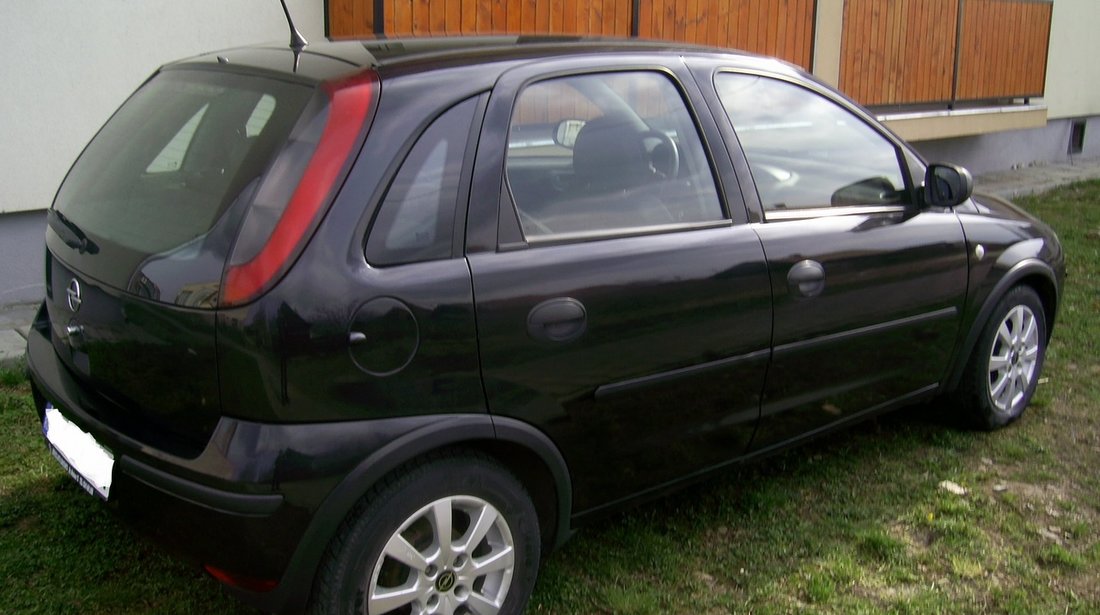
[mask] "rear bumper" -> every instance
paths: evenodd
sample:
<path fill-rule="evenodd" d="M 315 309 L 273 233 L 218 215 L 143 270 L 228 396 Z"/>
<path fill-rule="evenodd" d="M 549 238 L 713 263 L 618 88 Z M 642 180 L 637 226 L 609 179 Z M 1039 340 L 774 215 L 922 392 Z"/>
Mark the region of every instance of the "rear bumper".
<path fill-rule="evenodd" d="M 273 433 L 294 427 L 276 427 L 223 418 L 205 449 L 196 458 L 178 458 L 127 435 L 125 426 L 107 425 L 96 416 L 96 394 L 83 388 L 55 354 L 46 330 L 33 327 L 28 336 L 27 364 L 40 421 L 49 401 L 69 420 L 91 434 L 116 457 L 109 505 L 127 520 L 187 558 L 270 585 L 281 584 L 290 561 L 318 503 L 334 482 L 298 469 L 298 480 L 279 483 L 279 475 L 286 476 L 286 463 L 294 451 L 282 450 L 283 456 L 265 446 L 264 440 L 293 441 L 301 438 Z M 276 595 L 262 595 L 263 603 L 280 602 Z M 312 483 L 312 489 L 301 489 L 302 483 Z M 263 594 L 280 594 L 279 588 Z"/>
<path fill-rule="evenodd" d="M 266 611 L 293 612 L 304 610 L 316 566 L 329 538 L 342 521 L 342 512 L 321 518 L 317 511 L 336 486 L 373 450 L 416 422 L 364 421 L 337 423 L 270 425 L 222 417 L 205 448 L 193 458 L 175 456 L 141 439 L 142 427 L 108 423 L 101 417 L 118 414 L 98 412 L 99 404 L 109 403 L 78 380 L 57 356 L 50 341 L 48 323 L 37 323 L 28 334 L 27 367 L 40 421 L 48 402 L 113 454 L 115 461 L 108 505 L 125 520 L 184 558 L 224 571 L 251 587 L 274 587 L 266 591 L 227 586 L 239 598 Z"/>

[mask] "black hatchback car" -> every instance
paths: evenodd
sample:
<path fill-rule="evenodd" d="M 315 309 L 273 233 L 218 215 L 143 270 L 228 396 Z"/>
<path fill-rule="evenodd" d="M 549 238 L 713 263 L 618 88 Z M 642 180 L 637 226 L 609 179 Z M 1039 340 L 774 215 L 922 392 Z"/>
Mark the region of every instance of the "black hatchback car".
<path fill-rule="evenodd" d="M 243 599 L 266 610 L 387 613 L 519 613 L 526 603 L 544 553 L 597 515 L 897 406 L 945 394 L 976 427 L 997 428 L 1020 416 L 1036 386 L 1065 274 L 1061 246 L 1050 228 L 999 198 L 971 196 L 970 175 L 951 165 L 931 165 L 851 101 L 799 70 L 776 60 L 715 50 L 647 43 L 491 38 L 322 43 L 299 50 L 271 47 L 236 48 L 160 68 L 112 117 L 76 161 L 48 213 L 45 301 L 28 341 L 29 370 L 48 448 L 82 485 L 138 524 L 181 546 Z"/>

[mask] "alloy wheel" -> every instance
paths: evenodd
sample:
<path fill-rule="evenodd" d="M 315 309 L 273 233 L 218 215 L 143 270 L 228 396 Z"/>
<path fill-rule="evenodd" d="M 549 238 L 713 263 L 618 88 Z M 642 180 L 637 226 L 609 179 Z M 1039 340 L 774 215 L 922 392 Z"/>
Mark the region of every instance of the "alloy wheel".
<path fill-rule="evenodd" d="M 995 333 L 988 363 L 988 391 L 990 399 L 998 412 L 1008 413 L 1024 400 L 1035 376 L 1040 349 L 1039 330 L 1035 315 L 1028 305 L 1017 305 L 1008 311 Z"/>
<path fill-rule="evenodd" d="M 467 614 L 490 615 L 498 612 L 507 597 L 515 566 L 515 549 L 511 532 L 505 519 L 494 506 L 479 498 L 470 496 L 453 496 L 439 499 L 425 506 L 406 519 L 386 543 L 369 579 L 366 612 L 371 615 L 394 613 L 414 615 L 427 614 Z"/>

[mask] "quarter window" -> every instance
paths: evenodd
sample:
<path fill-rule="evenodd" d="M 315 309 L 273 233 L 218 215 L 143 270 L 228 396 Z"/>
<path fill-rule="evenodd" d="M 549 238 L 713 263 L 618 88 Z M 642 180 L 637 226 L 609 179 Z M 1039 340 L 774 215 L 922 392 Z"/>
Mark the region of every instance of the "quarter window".
<path fill-rule="evenodd" d="M 900 168 L 897 147 L 854 115 L 833 102 L 807 89 L 781 80 L 747 74 L 721 73 L 715 78 L 718 94 L 736 132 L 747 159 L 765 211 L 837 206 L 900 204 L 906 202 L 905 180 Z"/>
<path fill-rule="evenodd" d="M 419 139 L 406 158 L 386 194 L 370 234 L 366 250 L 367 261 L 377 265 L 390 265 L 447 258 L 452 255 L 455 209 L 457 204 L 462 165 L 476 101 L 472 98 L 450 109 L 432 123 Z"/>
<path fill-rule="evenodd" d="M 650 71 L 578 75 L 538 82 L 521 91 L 511 120 L 506 167 L 508 184 L 524 235 L 531 239 L 614 233 L 639 229 L 706 222 L 724 219 L 715 182 L 696 128 L 678 90 L 667 77 Z"/>

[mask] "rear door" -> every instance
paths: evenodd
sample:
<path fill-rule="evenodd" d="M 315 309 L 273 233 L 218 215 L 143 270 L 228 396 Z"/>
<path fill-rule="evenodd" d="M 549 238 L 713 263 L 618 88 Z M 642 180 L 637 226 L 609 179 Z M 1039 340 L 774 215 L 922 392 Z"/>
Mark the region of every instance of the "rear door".
<path fill-rule="evenodd" d="M 893 140 L 847 107 L 804 85 L 775 76 L 719 71 L 714 77 L 717 94 L 737 134 L 761 203 L 762 222 L 754 225 L 767 255 L 775 308 L 773 359 L 766 382 L 761 424 L 752 448 L 762 449 L 935 390 L 944 373 L 955 340 L 967 283 L 967 258 L 962 226 L 953 211 L 920 206 L 910 175 L 924 170 Z"/>
<path fill-rule="evenodd" d="M 529 67 L 509 73 L 493 92 L 479 149 L 468 240 L 485 387 L 491 412 L 536 424 L 556 442 L 573 471 L 575 510 L 582 511 L 655 487 L 743 454 L 755 428 L 771 330 L 770 286 L 760 241 L 745 223 L 743 203 L 735 196 L 727 209 L 722 195 L 739 195 L 728 160 L 710 158 L 703 144 L 719 138 L 713 121 L 696 117 L 689 101 L 694 98 L 674 70 L 653 69 L 651 63 L 623 59 L 614 72 L 588 66 Z"/>

